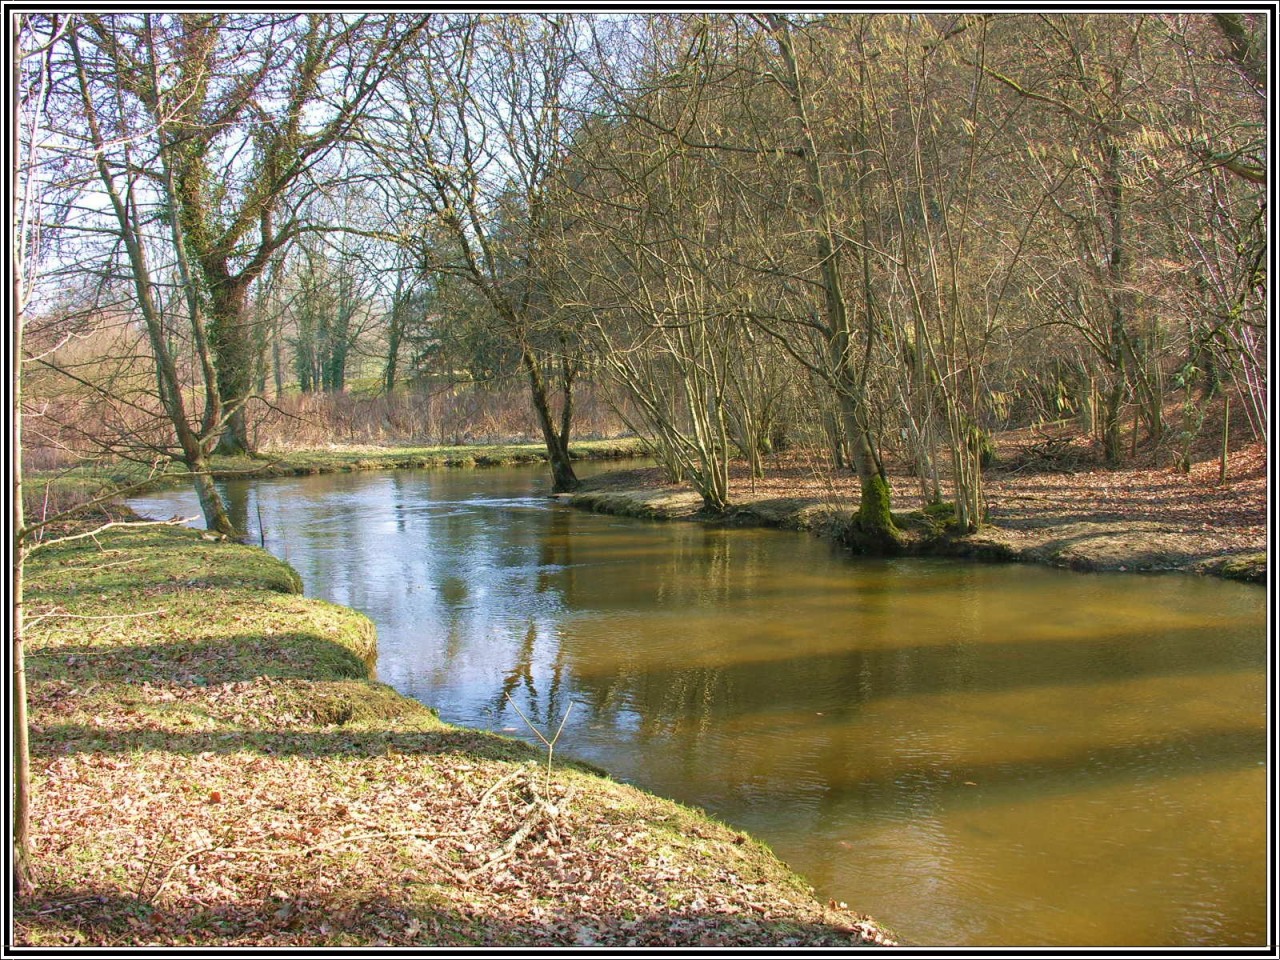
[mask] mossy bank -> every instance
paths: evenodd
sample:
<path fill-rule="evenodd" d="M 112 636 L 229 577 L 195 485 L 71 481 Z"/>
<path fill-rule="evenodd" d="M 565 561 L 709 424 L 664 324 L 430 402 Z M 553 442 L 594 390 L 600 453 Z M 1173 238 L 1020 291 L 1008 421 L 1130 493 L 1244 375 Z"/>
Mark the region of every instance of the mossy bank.
<path fill-rule="evenodd" d="M 540 754 L 520 741 L 444 724 L 430 710 L 370 678 L 377 642 L 372 624 L 358 612 L 300 596 L 296 573 L 264 552 L 169 526 L 126 527 L 35 552 L 27 567 L 37 893 L 15 905 L 15 943 L 34 946 L 231 945 L 846 945 L 892 941 L 871 921 L 816 900 L 811 889 L 756 841 L 694 810 L 657 798 L 557 758 L 549 780 Z"/>

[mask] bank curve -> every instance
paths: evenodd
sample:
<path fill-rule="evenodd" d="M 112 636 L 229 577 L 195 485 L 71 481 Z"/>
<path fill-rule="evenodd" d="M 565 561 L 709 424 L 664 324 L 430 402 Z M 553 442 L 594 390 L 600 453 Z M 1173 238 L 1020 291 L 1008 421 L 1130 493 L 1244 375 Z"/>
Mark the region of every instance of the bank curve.
<path fill-rule="evenodd" d="M 303 597 L 292 569 L 256 548 L 209 541 L 184 528 L 123 528 L 39 552 L 29 565 L 31 631 L 29 653 L 38 890 L 14 906 L 15 943 L 28 946 L 795 945 L 893 944 L 892 937 L 869 919 L 816 899 L 811 888 L 758 842 L 712 818 L 557 759 L 548 782 L 541 756 L 522 742 L 442 723 L 432 711 L 371 678 L 377 639 L 369 619 L 346 608 Z"/>

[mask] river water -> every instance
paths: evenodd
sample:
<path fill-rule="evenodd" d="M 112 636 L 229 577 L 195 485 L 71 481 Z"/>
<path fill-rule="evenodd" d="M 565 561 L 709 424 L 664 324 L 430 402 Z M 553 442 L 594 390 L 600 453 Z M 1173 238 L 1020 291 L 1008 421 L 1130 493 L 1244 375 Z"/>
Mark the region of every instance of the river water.
<path fill-rule="evenodd" d="M 875 917 L 908 943 L 928 945 L 1262 945 L 1268 941 L 1267 599 L 1262 588 L 1185 576 L 1088 575 L 1035 567 L 929 560 L 860 561 L 802 533 L 647 522 L 587 514 L 549 501 L 540 468 L 340 474 L 224 484 L 237 522 L 300 572 L 308 594 L 354 607 L 374 619 L 379 632 L 379 679 L 435 708 L 445 720 L 533 739 L 507 698 L 548 733 L 570 712 L 556 753 L 580 757 L 653 792 L 698 806 L 764 840 L 820 892 Z M 140 512 L 161 517 L 199 513 L 193 493 L 167 490 L 131 502 Z"/>

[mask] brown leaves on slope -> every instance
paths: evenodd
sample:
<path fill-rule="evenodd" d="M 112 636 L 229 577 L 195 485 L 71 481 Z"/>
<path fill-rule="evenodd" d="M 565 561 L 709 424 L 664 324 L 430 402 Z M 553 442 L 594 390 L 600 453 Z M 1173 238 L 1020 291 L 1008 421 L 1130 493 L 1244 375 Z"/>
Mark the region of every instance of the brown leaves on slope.
<path fill-rule="evenodd" d="M 421 944 L 848 944 L 885 938 L 863 919 L 821 907 L 758 846 L 732 830 L 628 788 L 567 771 L 556 773 L 550 798 L 543 796 L 542 772 L 533 765 L 479 760 L 461 753 L 402 753 L 390 747 L 384 756 L 268 754 L 232 749 L 190 755 L 71 753 L 42 765 L 39 859 L 47 875 L 38 897 L 19 910 L 19 941 L 31 943 L 222 945 Z"/>
<path fill-rule="evenodd" d="M 1056 435 L 1052 463 L 1027 447 L 1036 445 L 1040 434 L 1026 431 L 1001 437 L 998 465 L 984 472 L 984 492 L 994 530 L 981 536 L 1025 557 L 1095 569 L 1206 569 L 1221 560 L 1262 553 L 1267 549 L 1267 478 L 1265 449 L 1260 442 L 1245 443 L 1230 451 L 1226 484 L 1219 484 L 1219 461 L 1204 450 L 1188 474 L 1147 462 L 1111 470 L 1099 466 L 1097 453 L 1082 438 L 1068 434 Z M 737 516 L 794 527 L 811 526 L 812 511 L 847 514 L 857 508 L 857 480 L 847 472 L 834 475 L 826 464 L 826 453 L 799 451 L 767 459 L 764 478 L 752 478 L 744 462 L 732 463 L 730 497 Z M 591 478 L 590 488 L 616 493 L 668 487 L 659 469 L 650 468 Z M 901 466 L 887 463 L 895 511 L 908 512 L 924 506 L 920 482 Z M 1057 545 L 1070 541 L 1070 557 L 1057 555 Z M 949 481 L 944 463 L 941 468 L 944 498 Z"/>

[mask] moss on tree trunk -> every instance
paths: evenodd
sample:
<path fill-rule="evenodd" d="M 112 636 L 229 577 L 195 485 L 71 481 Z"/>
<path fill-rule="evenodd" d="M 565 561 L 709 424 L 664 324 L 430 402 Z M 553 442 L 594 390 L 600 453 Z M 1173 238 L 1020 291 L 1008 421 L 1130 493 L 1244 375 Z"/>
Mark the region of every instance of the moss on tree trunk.
<path fill-rule="evenodd" d="M 845 538 L 846 544 L 858 553 L 877 555 L 888 555 L 898 552 L 901 546 L 900 533 L 893 520 L 890 508 L 890 492 L 887 482 L 877 471 L 861 477 L 860 508 L 853 518 Z"/>

